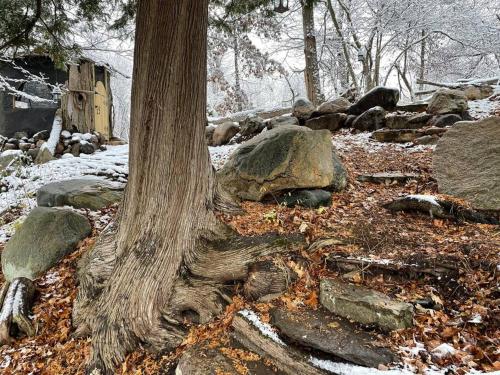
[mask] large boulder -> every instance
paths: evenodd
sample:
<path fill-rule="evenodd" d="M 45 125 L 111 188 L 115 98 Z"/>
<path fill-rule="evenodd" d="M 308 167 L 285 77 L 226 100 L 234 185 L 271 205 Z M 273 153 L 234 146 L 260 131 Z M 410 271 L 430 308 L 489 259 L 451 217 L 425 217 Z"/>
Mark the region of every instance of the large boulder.
<path fill-rule="evenodd" d="M 425 113 L 414 114 L 408 113 L 391 113 L 386 116 L 386 127 L 390 129 L 418 129 L 424 127 L 433 116 L 429 114 Z"/>
<path fill-rule="evenodd" d="M 258 201 L 269 195 L 292 189 L 307 188 L 318 188 L 331 187 L 335 189 L 342 189 L 346 184 L 346 173 L 335 153 L 331 140 L 330 132 L 326 130 L 313 131 L 306 127 L 284 125 L 260 134 L 240 146 L 232 155 L 218 174 L 219 180 L 228 191 L 237 198 Z"/>
<path fill-rule="evenodd" d="M 90 223 L 86 217 L 70 210 L 65 210 L 43 207 L 34 208 L 24 222 L 9 241 L 2 253 L 2 271 L 6 280 L 10 281 L 18 277 L 24 277 L 32 280 L 49 269 L 65 256 L 74 250 L 78 242 L 90 235 L 91 231 Z"/>
<path fill-rule="evenodd" d="M 312 113 L 315 111 L 315 107 L 308 99 L 302 98 L 298 98 L 294 103 L 292 109 L 292 115 L 299 119 L 300 120 L 306 120 L 310 118 Z"/>
<path fill-rule="evenodd" d="M 337 130 L 343 126 L 347 117 L 347 115 L 343 113 L 333 113 L 331 114 L 327 114 L 307 120 L 305 123 L 305 126 L 313 130 L 319 130 L 324 129 L 328 130 L 333 131 Z"/>
<path fill-rule="evenodd" d="M 361 286 L 349 284 L 332 279 L 324 279 L 320 280 L 320 300 L 322 305 L 330 311 L 337 315 L 362 324 L 371 325 L 375 325 L 386 331 L 408 328 L 413 325 L 413 306 L 408 303 L 396 301 L 381 293 Z"/>
<path fill-rule="evenodd" d="M 382 107 L 386 110 L 394 110 L 399 100 L 399 90 L 392 88 L 379 86 L 374 88 L 369 91 L 363 96 L 354 104 L 350 107 L 348 113 L 350 114 L 359 115 L 371 108 L 378 106 Z"/>
<path fill-rule="evenodd" d="M 40 188 L 37 193 L 37 202 L 38 206 L 52 207 L 61 206 L 72 206 L 76 208 L 85 208 L 93 210 L 98 210 L 117 202 L 121 201 L 123 194 L 123 185 L 114 183 L 99 179 L 93 178 L 78 179 L 62 181 L 47 184 Z"/>
<path fill-rule="evenodd" d="M 345 113 L 346 113 L 351 105 L 351 104 L 346 98 L 340 97 L 333 100 L 322 103 L 317 109 L 316 111 L 320 114 Z"/>
<path fill-rule="evenodd" d="M 229 121 L 217 126 L 213 133 L 212 140 L 212 144 L 215 146 L 219 146 L 227 143 L 238 133 L 240 129 L 238 125 L 233 122 Z"/>
<path fill-rule="evenodd" d="M 427 112 L 434 115 L 439 115 L 451 113 L 457 113 L 459 114 L 467 111 L 468 106 L 467 102 L 467 98 L 463 91 L 458 90 L 444 89 L 438 89 L 432 96 L 430 100 L 427 108 Z"/>
<path fill-rule="evenodd" d="M 440 138 L 433 155 L 433 166 L 434 176 L 438 183 L 438 188 L 441 193 L 453 195 L 470 201 L 474 208 L 485 210 L 500 210 L 500 117 L 490 117 L 474 122 L 458 122 Z"/>
<path fill-rule="evenodd" d="M 353 121 L 352 126 L 356 129 L 362 131 L 369 131 L 381 129 L 385 126 L 385 111 L 381 106 L 377 106 L 369 109 L 359 116 Z"/>

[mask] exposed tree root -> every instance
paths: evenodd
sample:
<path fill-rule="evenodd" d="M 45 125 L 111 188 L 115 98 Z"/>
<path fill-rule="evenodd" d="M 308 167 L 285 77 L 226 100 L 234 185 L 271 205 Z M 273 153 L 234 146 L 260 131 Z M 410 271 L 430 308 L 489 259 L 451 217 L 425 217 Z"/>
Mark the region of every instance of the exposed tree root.
<path fill-rule="evenodd" d="M 32 303 L 35 289 L 32 281 L 26 278 L 16 278 L 10 283 L 6 282 L 3 287 L 0 293 L 2 308 L 0 315 L 0 344 L 8 343 L 12 341 L 12 336 L 16 329 L 30 336 L 35 335 L 35 330 L 28 316 L 29 311 Z"/>
<path fill-rule="evenodd" d="M 199 239 L 195 240 L 194 251 L 186 253 L 175 280 L 168 292 L 162 292 L 167 286 L 164 278 L 165 270 L 161 267 L 162 259 L 157 257 L 154 263 L 146 261 L 128 264 L 136 259 L 133 252 L 129 252 L 129 259 L 117 256 L 116 233 L 119 225 L 109 224 L 94 247 L 80 262 L 79 277 L 80 285 L 73 313 L 76 335 L 91 335 L 93 339 L 92 348 L 92 358 L 89 365 L 89 372 L 106 374 L 111 373 L 117 364 L 124 360 L 126 354 L 141 344 L 153 351 L 162 351 L 172 349 L 181 343 L 186 333 L 183 323 L 187 321 L 205 323 L 221 313 L 231 300 L 223 291 L 226 282 L 247 280 L 247 289 L 251 287 L 253 295 L 263 295 L 273 291 L 273 286 L 266 283 L 249 285 L 248 280 L 249 270 L 256 271 L 259 266 L 251 266 L 262 257 L 291 251 L 305 244 L 303 237 L 299 235 L 284 236 L 271 234 L 255 237 L 243 237 L 238 235 L 227 226 L 220 224 L 215 225 L 213 230 L 201 231 Z M 268 278 L 272 281 L 289 277 L 283 268 L 274 266 L 269 272 L 282 272 L 277 276 Z"/>

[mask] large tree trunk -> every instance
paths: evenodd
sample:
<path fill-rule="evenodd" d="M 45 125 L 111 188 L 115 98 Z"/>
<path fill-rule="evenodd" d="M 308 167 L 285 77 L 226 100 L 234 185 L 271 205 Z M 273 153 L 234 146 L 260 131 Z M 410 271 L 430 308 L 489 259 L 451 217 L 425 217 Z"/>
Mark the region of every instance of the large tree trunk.
<path fill-rule="evenodd" d="M 302 13 L 303 25 L 304 43 L 305 65 L 305 81 L 308 99 L 316 105 L 321 104 L 324 100 L 321 90 L 319 71 L 314 23 L 314 8 L 312 0 L 302 0 Z"/>
<path fill-rule="evenodd" d="M 91 251 L 82 259 L 78 275 L 80 285 L 73 312 L 76 335 L 92 335 L 92 352 L 88 370 L 97 373 L 111 373 L 127 354 L 141 344 L 155 351 L 167 350 L 179 345 L 185 333 L 182 323 L 187 316 L 204 323 L 223 310 L 225 297 L 219 290 L 224 282 L 245 279 L 250 265 L 260 256 L 288 250 L 287 241 L 275 235 L 252 238 L 239 237 L 231 230 L 217 220 L 213 210 L 234 209 L 216 183 L 204 137 L 206 102 L 206 45 L 208 0 L 140 0 L 138 6 L 133 77 L 130 144 L 130 171 L 127 189 L 117 220 L 106 228 Z"/>

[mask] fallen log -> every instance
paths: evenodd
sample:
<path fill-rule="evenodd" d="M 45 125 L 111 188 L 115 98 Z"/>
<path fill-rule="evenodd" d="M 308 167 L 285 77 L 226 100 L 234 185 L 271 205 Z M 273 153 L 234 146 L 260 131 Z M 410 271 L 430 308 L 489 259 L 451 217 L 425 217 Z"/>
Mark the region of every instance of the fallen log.
<path fill-rule="evenodd" d="M 32 303 L 35 290 L 33 282 L 26 278 L 21 277 L 15 279 L 9 284 L 3 300 L 2 309 L 0 313 L 0 345 L 11 342 L 12 338 L 16 330 L 23 332 L 29 336 L 35 335 L 35 330 L 28 315 Z M 2 294 L 4 288 L 2 288 Z"/>
<path fill-rule="evenodd" d="M 404 259 L 400 262 L 388 260 L 378 262 L 370 259 L 348 258 L 341 256 L 331 254 L 325 259 L 329 268 L 339 270 L 345 272 L 349 272 L 359 270 L 363 272 L 372 271 L 388 272 L 396 274 L 403 274 L 408 277 L 416 276 L 424 274 L 430 275 L 439 278 L 454 278 L 458 276 L 459 272 L 459 268 L 456 262 L 448 263 L 443 260 L 429 258 L 420 260 L 410 259 Z"/>
<path fill-rule="evenodd" d="M 408 195 L 383 204 L 383 207 L 392 211 L 417 211 L 430 214 L 430 218 L 453 219 L 459 222 L 466 221 L 476 223 L 497 225 L 500 224 L 499 220 L 492 216 L 484 213 L 467 208 L 457 203 L 435 197 L 431 195 Z"/>
<path fill-rule="evenodd" d="M 244 309 L 243 313 L 247 313 L 245 317 L 241 312 L 235 315 L 233 319 L 232 326 L 234 330 L 232 334 L 233 338 L 249 350 L 269 359 L 277 368 L 287 374 L 294 375 L 298 374 L 305 375 L 325 375 L 329 373 L 312 365 L 307 356 L 296 349 L 287 345 L 278 338 L 276 334 L 263 332 L 258 328 L 248 313 L 255 314 Z M 258 322 L 256 323 L 262 325 L 262 323 Z"/>

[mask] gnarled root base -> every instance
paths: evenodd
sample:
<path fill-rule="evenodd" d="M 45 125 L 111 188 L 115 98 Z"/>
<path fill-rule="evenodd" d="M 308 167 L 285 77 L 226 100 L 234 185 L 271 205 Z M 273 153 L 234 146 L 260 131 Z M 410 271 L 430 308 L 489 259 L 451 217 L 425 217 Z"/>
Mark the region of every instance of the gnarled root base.
<path fill-rule="evenodd" d="M 264 256 L 289 252 L 304 244 L 303 236 L 299 235 L 284 236 L 275 234 L 268 234 L 257 237 L 241 237 L 224 225 L 217 228 L 217 233 L 201 233 L 194 242 L 193 251 L 186 253 L 175 275 L 169 275 L 161 265 L 166 255 L 157 253 L 154 261 L 143 260 L 133 263 L 138 255 L 132 252 L 118 256 L 115 238 L 117 226 L 112 223 L 103 233 L 93 249 L 81 260 L 79 272 L 80 287 L 73 311 L 73 321 L 77 329 L 75 335 L 92 335 L 92 356 L 88 372 L 105 374 L 112 373 L 114 367 L 124 360 L 126 354 L 141 345 L 155 352 L 169 350 L 179 345 L 187 333 L 182 322 L 187 321 L 205 323 L 217 316 L 231 300 L 224 291 L 226 284 L 236 281 L 247 281 L 247 290 L 254 296 L 270 293 L 269 285 L 263 283 L 261 292 L 259 285 L 248 279 L 249 271 L 255 272 L 260 267 L 252 265 Z M 266 271 L 283 269 L 268 265 Z"/>
<path fill-rule="evenodd" d="M 23 332 L 29 336 L 35 335 L 35 330 L 28 316 L 33 299 L 35 288 L 32 281 L 23 277 L 14 279 L 11 283 L 5 282 L 0 292 L 0 305 L 2 305 L 2 309 L 0 313 L 0 345 L 8 343 L 12 341 L 12 333 L 16 330 Z"/>

